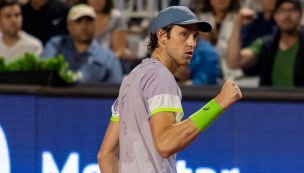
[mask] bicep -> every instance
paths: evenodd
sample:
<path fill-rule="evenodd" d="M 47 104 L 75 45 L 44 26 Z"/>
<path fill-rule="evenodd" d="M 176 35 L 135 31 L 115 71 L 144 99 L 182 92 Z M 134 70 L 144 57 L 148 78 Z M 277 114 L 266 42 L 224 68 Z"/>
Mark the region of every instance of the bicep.
<path fill-rule="evenodd" d="M 160 112 L 153 114 L 150 118 L 149 123 L 150 121 L 150 126 L 152 134 L 156 148 L 157 148 L 158 144 L 161 139 L 161 135 L 162 135 L 165 129 L 172 125 L 176 123 L 176 121 L 175 116 L 173 112 Z"/>
<path fill-rule="evenodd" d="M 116 155 L 119 155 L 119 122 L 117 121 L 110 121 L 110 122 L 103 141 L 100 149 L 100 153 L 104 155 L 106 155 L 110 153 L 112 153 Z"/>

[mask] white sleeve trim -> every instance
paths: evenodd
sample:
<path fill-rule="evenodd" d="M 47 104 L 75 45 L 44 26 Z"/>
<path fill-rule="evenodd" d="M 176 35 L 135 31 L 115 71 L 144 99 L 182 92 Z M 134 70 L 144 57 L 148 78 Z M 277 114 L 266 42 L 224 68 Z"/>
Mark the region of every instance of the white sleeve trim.
<path fill-rule="evenodd" d="M 149 108 L 152 116 L 153 112 L 160 112 L 156 110 L 158 109 L 161 110 L 169 110 L 169 111 L 174 113 L 177 122 L 180 122 L 184 114 L 182 108 L 180 97 L 178 96 L 173 95 L 169 94 L 160 94 L 162 95 L 157 95 L 153 97 L 148 100 Z"/>
<path fill-rule="evenodd" d="M 112 105 L 111 109 L 112 113 L 112 117 L 119 117 L 119 112 L 114 110 L 114 105 Z"/>

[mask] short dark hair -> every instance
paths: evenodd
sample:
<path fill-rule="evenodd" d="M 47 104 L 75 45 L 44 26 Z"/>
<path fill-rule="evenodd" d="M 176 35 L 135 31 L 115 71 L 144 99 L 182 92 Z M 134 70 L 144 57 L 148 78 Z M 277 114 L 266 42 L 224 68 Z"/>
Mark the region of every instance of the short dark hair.
<path fill-rule="evenodd" d="M 295 8 L 300 12 L 302 12 L 302 5 L 300 0 L 277 0 L 275 6 L 275 11 L 277 11 L 277 10 L 281 5 L 281 4 L 285 2 L 289 2 L 293 4 L 294 4 Z"/>
<path fill-rule="evenodd" d="M 151 31 L 149 38 L 149 42 L 147 46 L 148 52 L 151 56 L 152 54 L 153 53 L 155 49 L 159 47 L 158 41 L 157 32 L 155 34 L 152 32 Z M 163 28 L 162 28 L 167 34 L 167 38 L 170 39 L 170 33 L 174 25 L 172 24 L 171 24 L 167 26 Z"/>
<path fill-rule="evenodd" d="M 103 10 L 103 14 L 110 14 L 112 9 L 114 8 L 114 4 L 113 0 L 105 0 L 105 8 Z M 88 0 L 79 0 L 78 4 L 79 3 L 83 3 L 88 4 Z"/>
<path fill-rule="evenodd" d="M 210 3 L 210 0 L 193 0 L 192 6 L 194 6 L 190 9 L 192 9 L 196 12 L 204 12 L 202 13 L 207 12 L 214 12 L 213 8 Z M 228 12 L 237 12 L 240 8 L 241 7 L 240 2 L 239 0 L 231 0 L 231 3 L 228 9 Z"/>
<path fill-rule="evenodd" d="M 1 10 L 5 7 L 7 6 L 16 5 L 16 4 L 19 5 L 17 1 L 18 0 L 0 0 L 0 10 Z"/>

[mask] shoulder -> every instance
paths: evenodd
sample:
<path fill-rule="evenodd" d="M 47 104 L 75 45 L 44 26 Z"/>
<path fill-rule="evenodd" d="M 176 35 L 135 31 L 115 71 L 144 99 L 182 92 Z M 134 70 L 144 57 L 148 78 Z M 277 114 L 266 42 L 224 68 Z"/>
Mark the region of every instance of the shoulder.
<path fill-rule="evenodd" d="M 24 39 L 26 43 L 29 43 L 31 45 L 42 46 L 42 42 L 37 38 L 23 31 L 21 33 L 22 38 Z"/>
<path fill-rule="evenodd" d="M 260 38 L 262 41 L 263 46 L 268 46 L 273 45 L 272 43 L 276 41 L 279 41 L 280 36 L 280 32 L 278 30 L 273 33 L 265 36 L 264 36 Z"/>
<path fill-rule="evenodd" d="M 110 15 L 111 19 L 123 18 L 122 17 L 122 16 L 121 12 L 117 9 L 112 9 Z"/>
<path fill-rule="evenodd" d="M 61 42 L 61 41 L 67 37 L 68 36 L 62 35 L 57 35 L 59 36 L 54 36 L 50 38 L 50 40 L 46 43 L 52 43 L 56 44 Z"/>
<path fill-rule="evenodd" d="M 172 84 L 176 85 L 176 82 L 174 77 L 172 73 L 162 64 L 157 60 L 152 58 L 148 59 L 149 62 L 150 60 L 150 64 L 146 67 L 149 68 L 142 76 L 141 83 L 145 83 L 149 82 L 153 83 Z"/>

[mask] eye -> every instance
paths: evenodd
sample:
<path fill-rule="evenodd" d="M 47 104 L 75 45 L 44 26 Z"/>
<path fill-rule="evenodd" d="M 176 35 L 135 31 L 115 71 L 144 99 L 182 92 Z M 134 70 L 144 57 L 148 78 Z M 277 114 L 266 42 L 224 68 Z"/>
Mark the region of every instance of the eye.
<path fill-rule="evenodd" d="M 187 33 L 182 33 L 182 35 L 185 39 L 186 38 L 188 37 Z"/>

